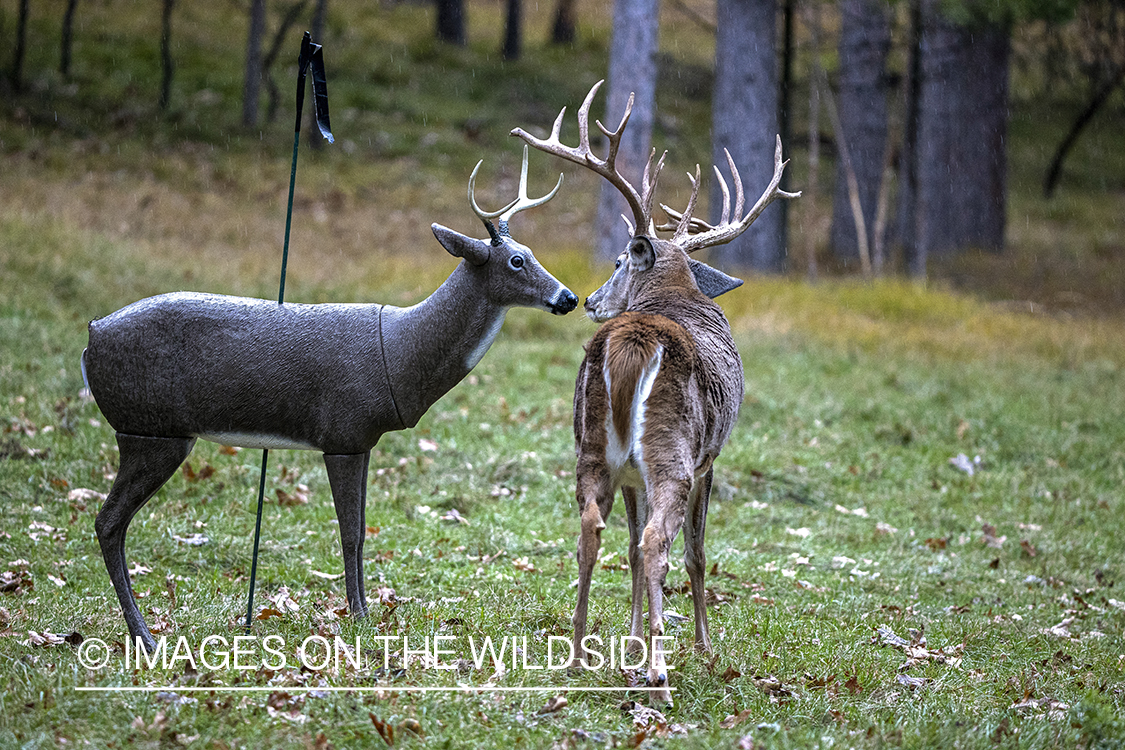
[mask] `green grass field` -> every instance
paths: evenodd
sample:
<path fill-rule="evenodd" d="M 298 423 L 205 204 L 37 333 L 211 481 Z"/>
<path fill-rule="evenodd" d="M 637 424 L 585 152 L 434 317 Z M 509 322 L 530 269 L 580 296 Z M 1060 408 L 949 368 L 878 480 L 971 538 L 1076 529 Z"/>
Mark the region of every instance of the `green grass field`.
<path fill-rule="evenodd" d="M 89 7 L 74 85 L 36 73 L 31 96 L 5 102 L 0 126 L 0 548 L 0 746 L 5 747 L 567 747 L 1125 747 L 1122 481 L 1125 477 L 1125 328 L 1111 309 L 1123 185 L 1094 175 L 1119 163 L 1121 134 L 1098 129 L 1074 159 L 1075 176 L 1055 205 L 1036 197 L 1033 180 L 1040 108 L 1015 110 L 1011 250 L 1004 258 L 967 258 L 945 270 L 952 284 L 756 278 L 721 300 L 736 332 L 748 383 L 740 423 L 718 463 L 708 529 L 708 595 L 714 658 L 693 653 L 691 619 L 671 626 L 674 706 L 659 716 L 639 710 L 644 694 L 577 690 L 628 687 L 633 676 L 607 667 L 580 674 L 487 663 L 446 671 L 400 653 L 442 635 L 453 652 L 444 661 L 472 660 L 468 639 L 518 637 L 531 667 L 545 662 L 548 637 L 568 635 L 577 573 L 571 402 L 574 375 L 592 323 L 517 309 L 474 374 L 435 405 L 415 430 L 386 435 L 371 458 L 365 565 L 372 618 L 347 619 L 336 521 L 320 456 L 279 450 L 271 454 L 253 633 L 282 639 L 286 668 L 128 668 L 119 646 L 127 634 L 95 540 L 94 519 L 117 465 L 112 431 L 83 390 L 78 364 L 87 321 L 147 295 L 181 289 L 274 296 L 288 172 L 287 115 L 258 135 L 237 130 L 237 62 L 220 57 L 243 33 L 201 6 L 184 9 L 180 97 L 165 121 L 156 111 L 151 50 L 130 47 L 130 33 L 159 21 L 124 13 L 111 1 Z M 575 51 L 540 48 L 547 5 L 533 15 L 526 61 L 498 62 L 500 4 L 473 4 L 471 47 L 453 52 L 431 44 L 425 8 L 339 5 L 353 22 L 335 21 L 334 119 L 341 147 L 302 154 L 287 300 L 412 302 L 423 298 L 455 265 L 429 234 L 430 221 L 477 232 L 463 192 L 472 164 L 485 157 L 479 192 L 498 206 L 514 188 L 519 149 L 503 135 L 514 125 L 544 125 L 600 76 L 605 19 L 591 21 Z M 260 453 L 199 443 L 186 466 L 134 520 L 126 549 L 140 606 L 156 633 L 198 648 L 209 635 L 233 640 L 245 613 Z M 569 170 L 562 196 L 513 222 L 513 233 L 582 298 L 609 273 L 587 258 L 595 180 Z M 624 513 L 619 504 L 608 523 L 592 590 L 591 627 L 605 639 L 626 635 L 629 598 Z M 706 105 L 683 82 L 659 136 L 673 151 L 672 176 L 710 151 L 691 129 L 705 121 Z M 301 670 L 297 646 L 312 635 L 366 647 L 362 666 Z M 663 43 L 685 81 L 705 62 L 695 27 L 673 21 Z M 665 608 L 690 616 L 691 603 L 677 541 Z M 109 666 L 90 670 L 79 664 L 80 638 L 110 645 Z M 405 690 L 460 686 L 537 689 L 444 693 Z M 533 159 L 533 193 L 558 167 Z M 795 230 L 825 225 L 795 208 Z M 154 692 L 81 692 L 78 688 L 167 688 Z M 43 47 L 32 70 L 48 68 L 52 47 Z M 221 60 L 204 75 L 190 57 Z M 387 670 L 378 638 L 394 639 Z M 65 126 L 47 124 L 56 105 Z M 543 710 L 559 694 L 566 707 Z"/>

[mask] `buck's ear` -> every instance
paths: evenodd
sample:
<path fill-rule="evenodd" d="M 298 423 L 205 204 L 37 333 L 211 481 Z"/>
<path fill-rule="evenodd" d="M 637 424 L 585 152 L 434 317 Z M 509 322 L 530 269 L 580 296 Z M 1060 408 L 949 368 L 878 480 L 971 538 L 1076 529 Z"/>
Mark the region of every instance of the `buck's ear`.
<path fill-rule="evenodd" d="M 647 271 L 652 268 L 655 262 L 655 251 L 649 239 L 643 236 L 638 236 L 631 239 L 628 246 L 628 251 L 631 261 L 633 269 L 637 271 Z"/>
<path fill-rule="evenodd" d="M 488 261 L 490 256 L 491 246 L 489 242 L 466 236 L 434 222 L 431 227 L 434 234 L 441 245 L 452 255 L 456 257 L 462 257 L 472 264 L 477 266 L 482 265 Z"/>
<path fill-rule="evenodd" d="M 689 259 L 689 266 L 695 278 L 697 285 L 702 293 L 713 299 L 743 285 L 743 280 L 730 276 L 700 261 L 693 259 Z"/>

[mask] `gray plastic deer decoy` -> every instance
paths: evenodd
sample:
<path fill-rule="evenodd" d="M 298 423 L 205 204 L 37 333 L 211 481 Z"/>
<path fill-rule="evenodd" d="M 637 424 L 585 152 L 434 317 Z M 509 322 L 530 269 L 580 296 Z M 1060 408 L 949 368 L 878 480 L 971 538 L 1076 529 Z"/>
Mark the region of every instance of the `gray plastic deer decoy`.
<path fill-rule="evenodd" d="M 706 610 L 704 532 L 715 461 L 734 427 L 743 397 L 743 367 L 727 319 L 711 299 L 741 285 L 741 281 L 688 257 L 688 253 L 735 239 L 773 199 L 798 197 L 778 188 L 784 165 L 778 138 L 773 179 L 745 217 L 743 186 L 732 159 L 727 155 L 737 194 L 732 223 L 728 185 L 716 167 L 724 201 L 721 221 L 715 227 L 691 216 L 698 196 L 699 171 L 697 166 L 688 206 L 683 214 L 662 206 L 673 222 L 656 227 L 651 218 L 656 183 L 664 160 L 649 159 L 640 193 L 616 170 L 615 155 L 632 107 L 632 98 L 616 131 L 597 124 L 610 142 L 605 160 L 590 153 L 589 109 L 600 82 L 592 88 L 579 111 L 579 147 L 566 147 L 558 140 L 565 108 L 545 141 L 517 129 L 511 132 L 536 148 L 586 166 L 609 181 L 625 196 L 634 218 L 627 222 L 631 237 L 610 279 L 586 300 L 587 315 L 602 324 L 589 343 L 575 385 L 574 422 L 577 455 L 576 494 L 582 522 L 577 552 L 579 571 L 577 602 L 573 618 L 573 650 L 576 662 L 586 654 L 584 641 L 590 587 L 603 529 L 618 488 L 622 489 L 629 529 L 628 558 L 632 576 L 631 635 L 643 640 L 643 603 L 647 592 L 650 642 L 647 680 L 656 702 L 670 703 L 667 667 L 660 641 L 664 634 L 663 589 L 671 544 L 682 527 L 695 617 L 695 644 L 700 651 L 711 652 Z M 656 231 L 674 231 L 669 241 L 657 238 Z"/>
<path fill-rule="evenodd" d="M 104 560 L 132 638 L 140 637 L 150 651 L 156 644 L 132 595 L 124 548 L 129 521 L 180 466 L 198 438 L 243 447 L 304 449 L 322 451 L 340 528 L 347 598 L 352 615 L 363 616 L 367 610 L 363 582 L 366 482 L 370 452 L 384 433 L 413 427 L 430 406 L 474 369 L 497 336 L 509 307 L 537 307 L 562 316 L 577 307 L 577 297 L 539 264 L 530 249 L 510 238 L 507 223 L 515 213 L 544 203 L 557 193 L 563 178 L 546 197 L 533 200 L 527 197 L 527 150 L 525 146 L 518 198 L 498 211 L 486 213 L 475 203 L 474 186 L 480 162 L 469 180 L 468 201 L 489 232 L 490 240 L 474 239 L 434 223 L 433 234 L 449 253 L 464 260 L 426 301 L 405 309 L 381 304 L 281 304 L 265 300 L 184 292 L 162 295 L 139 301 L 89 324 L 89 344 L 82 356 L 83 375 L 95 401 L 116 433 L 120 454 L 118 474 L 94 524 Z"/>

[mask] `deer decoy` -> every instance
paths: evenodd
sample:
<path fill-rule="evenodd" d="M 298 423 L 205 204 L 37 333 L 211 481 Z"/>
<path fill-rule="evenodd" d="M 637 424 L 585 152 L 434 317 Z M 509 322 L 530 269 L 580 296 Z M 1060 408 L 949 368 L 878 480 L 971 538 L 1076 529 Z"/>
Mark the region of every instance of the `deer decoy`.
<path fill-rule="evenodd" d="M 246 447 L 316 450 L 323 453 L 340 530 L 348 604 L 353 616 L 367 613 L 363 577 L 366 483 L 370 452 L 384 433 L 413 427 L 432 404 L 464 378 L 489 350 L 511 306 L 532 307 L 563 315 L 577 307 L 577 297 L 539 264 L 529 248 L 511 238 L 507 223 L 518 212 L 545 203 L 557 193 L 563 179 L 542 199 L 527 198 L 527 149 L 525 145 L 518 197 L 498 211 L 484 212 L 476 203 L 474 191 L 479 162 L 469 178 L 468 196 L 471 207 L 487 228 L 489 240 L 474 239 L 434 223 L 431 227 L 439 243 L 461 262 L 444 283 L 424 301 L 407 309 L 380 304 L 282 304 L 265 300 L 185 292 L 161 295 L 136 302 L 89 324 L 89 344 L 82 356 L 83 378 L 116 435 L 121 457 L 118 473 L 94 524 L 102 554 L 130 632 L 151 651 L 156 644 L 133 598 L 124 550 L 129 521 L 179 467 L 199 439 Z"/>
<path fill-rule="evenodd" d="M 574 429 L 577 456 L 576 495 L 582 522 L 577 552 L 579 571 L 577 602 L 573 618 L 573 652 L 577 662 L 586 654 L 584 641 L 591 580 L 605 523 L 618 488 L 622 490 L 629 527 L 628 557 L 632 578 L 631 635 L 643 640 L 643 601 L 648 594 L 649 669 L 646 677 L 656 703 L 671 702 L 666 661 L 658 637 L 664 636 L 663 592 L 670 546 L 682 527 L 695 617 L 695 645 L 700 651 L 711 652 L 706 610 L 704 532 L 715 461 L 737 421 L 744 392 L 743 367 L 726 317 L 711 299 L 741 285 L 741 281 L 688 257 L 689 253 L 735 239 L 774 199 L 800 196 L 778 189 L 783 169 L 780 137 L 777 142 L 773 179 L 745 217 L 743 184 L 729 152 L 727 157 L 737 196 L 732 221 L 729 188 L 717 166 L 715 170 L 723 196 L 722 220 L 715 226 L 693 217 L 700 181 L 697 165 L 688 206 L 682 214 L 662 205 L 671 220 L 657 227 L 652 219 L 655 187 L 665 158 L 650 154 L 639 193 L 618 171 L 615 162 L 621 136 L 632 110 L 632 96 L 615 132 L 596 123 L 608 140 L 608 155 L 602 160 L 590 151 L 589 109 L 601 82 L 594 85 L 578 112 L 579 146 L 566 147 L 559 138 L 565 107 L 545 141 L 517 128 L 511 132 L 533 147 L 585 166 L 606 179 L 624 195 L 634 218 L 624 217 L 631 235 L 610 279 L 587 299 L 585 308 L 590 319 L 602 324 L 589 343 L 577 377 L 574 399 Z M 670 240 L 658 239 L 656 231 L 673 231 Z"/>

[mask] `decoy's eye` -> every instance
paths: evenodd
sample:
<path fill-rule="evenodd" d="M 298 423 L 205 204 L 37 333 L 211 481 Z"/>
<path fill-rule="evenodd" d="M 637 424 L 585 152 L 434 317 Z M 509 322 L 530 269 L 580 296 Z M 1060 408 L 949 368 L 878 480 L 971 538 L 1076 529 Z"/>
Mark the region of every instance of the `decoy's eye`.
<path fill-rule="evenodd" d="M 620 267 L 621 263 L 621 261 L 622 260 L 618 259 L 615 264 L 615 270 L 616 270 Z"/>
<path fill-rule="evenodd" d="M 525 262 L 523 256 L 519 255 L 513 255 L 509 261 L 510 266 L 514 269 L 519 269 L 523 267 Z"/>

